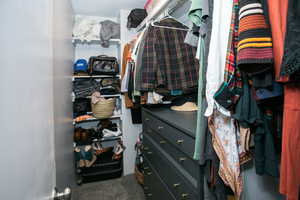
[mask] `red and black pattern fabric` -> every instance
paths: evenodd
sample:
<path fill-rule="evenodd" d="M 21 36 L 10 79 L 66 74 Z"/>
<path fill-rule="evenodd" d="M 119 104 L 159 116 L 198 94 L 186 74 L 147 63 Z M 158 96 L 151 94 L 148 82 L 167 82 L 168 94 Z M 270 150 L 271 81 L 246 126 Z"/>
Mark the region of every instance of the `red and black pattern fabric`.
<path fill-rule="evenodd" d="M 183 30 L 179 30 L 150 26 L 145 39 L 145 44 L 142 56 L 142 67 L 140 75 L 141 77 L 141 91 L 152 91 L 159 87 L 160 88 L 164 88 L 168 90 L 184 90 L 196 87 L 198 83 L 198 77 L 199 63 L 195 58 L 196 52 L 196 48 L 190 46 L 184 43 L 184 40 L 187 32 Z M 162 26 L 185 28 L 178 22 L 172 19 L 166 19 L 156 24 Z"/>
<path fill-rule="evenodd" d="M 239 5 L 239 27 L 238 31 L 239 37 L 237 53 L 237 62 L 240 70 L 253 74 L 268 71 L 273 67 L 273 48 L 270 28 L 266 22 L 263 9 L 261 3 L 257 0 L 240 0 Z"/>
<path fill-rule="evenodd" d="M 242 86 L 243 84 L 240 70 L 238 69 L 236 61 L 237 50 L 238 40 L 238 22 L 239 0 L 234 0 L 233 5 L 232 16 L 230 30 L 228 43 L 228 47 L 227 51 L 225 68 L 224 81 L 228 84 L 230 89 L 235 95 L 233 102 L 237 102 L 242 91 Z"/>

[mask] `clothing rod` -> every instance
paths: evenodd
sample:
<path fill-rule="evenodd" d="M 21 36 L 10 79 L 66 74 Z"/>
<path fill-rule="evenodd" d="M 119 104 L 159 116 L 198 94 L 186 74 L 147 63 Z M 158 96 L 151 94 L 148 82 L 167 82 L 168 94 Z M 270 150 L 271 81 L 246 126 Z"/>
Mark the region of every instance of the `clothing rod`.
<path fill-rule="evenodd" d="M 169 7 L 171 7 L 169 10 L 169 14 L 171 14 L 175 11 L 186 2 L 189 0 L 165 0 L 146 17 L 141 24 L 137 27 L 137 31 L 139 32 L 140 31 L 149 23 L 156 18 L 161 14 Z"/>
<path fill-rule="evenodd" d="M 138 32 L 142 30 L 147 24 L 148 23 L 152 20 L 154 19 L 163 12 L 172 1 L 173 0 L 166 0 L 164 1 L 151 12 L 142 22 L 137 28 L 137 30 Z"/>

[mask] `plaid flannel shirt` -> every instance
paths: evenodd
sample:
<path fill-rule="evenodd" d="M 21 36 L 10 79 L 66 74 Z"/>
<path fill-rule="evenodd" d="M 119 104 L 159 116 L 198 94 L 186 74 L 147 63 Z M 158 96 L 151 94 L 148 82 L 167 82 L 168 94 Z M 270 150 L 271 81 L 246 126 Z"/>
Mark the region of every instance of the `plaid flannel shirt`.
<path fill-rule="evenodd" d="M 237 65 L 237 58 L 238 36 L 238 29 L 239 21 L 238 16 L 239 6 L 239 2 L 238 0 L 234 0 L 233 5 L 231 24 L 230 29 L 228 45 L 226 60 L 224 79 L 225 82 L 229 84 L 229 86 L 233 91 L 235 94 L 233 101 L 236 102 L 239 98 L 242 91 L 242 85 L 243 85 L 241 73 Z"/>
<path fill-rule="evenodd" d="M 190 46 L 184 43 L 186 31 L 167 28 L 156 27 L 150 26 L 147 32 L 142 58 L 141 71 L 139 75 L 141 76 L 141 91 L 152 91 L 159 87 L 169 90 L 183 90 L 198 86 L 198 77 L 199 63 L 195 58 L 196 52 L 196 48 Z M 163 26 L 176 27 L 183 28 L 183 26 L 173 19 L 166 19 L 158 23 L 158 25 Z"/>

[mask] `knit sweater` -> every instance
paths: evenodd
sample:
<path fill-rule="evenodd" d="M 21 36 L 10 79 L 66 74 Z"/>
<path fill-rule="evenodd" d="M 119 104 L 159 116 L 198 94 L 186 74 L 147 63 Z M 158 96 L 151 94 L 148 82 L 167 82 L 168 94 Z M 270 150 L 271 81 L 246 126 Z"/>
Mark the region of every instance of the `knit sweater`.
<path fill-rule="evenodd" d="M 237 63 L 240 70 L 243 71 L 254 74 L 261 73 L 267 71 L 273 67 L 273 56 L 272 41 L 270 29 L 266 22 L 264 15 L 263 10 L 261 3 L 257 0 L 240 0 L 239 7 L 240 5 L 239 14 L 239 29 L 238 31 L 239 37 L 237 53 Z"/>

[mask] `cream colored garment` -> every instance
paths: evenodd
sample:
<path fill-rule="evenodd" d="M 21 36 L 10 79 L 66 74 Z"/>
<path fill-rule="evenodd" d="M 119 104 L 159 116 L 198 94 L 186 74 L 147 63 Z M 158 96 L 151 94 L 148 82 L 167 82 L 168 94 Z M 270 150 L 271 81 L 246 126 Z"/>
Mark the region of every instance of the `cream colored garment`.
<path fill-rule="evenodd" d="M 212 115 L 215 107 L 222 113 L 227 116 L 230 116 L 230 112 L 221 107 L 217 105 L 213 97 L 215 93 L 223 82 L 224 80 L 224 72 L 225 68 L 226 58 L 229 36 L 231 21 L 232 13 L 233 1 L 223 1 L 216 0 L 214 3 L 214 7 L 212 28 L 211 39 L 209 49 L 208 60 L 208 64 L 206 76 L 207 81 L 206 86 L 206 97 L 208 105 L 205 115 L 208 117 Z"/>
<path fill-rule="evenodd" d="M 100 33 L 101 26 L 99 23 L 99 19 L 95 18 L 97 17 L 85 16 L 77 15 L 75 18 L 75 22 L 73 30 L 73 39 L 77 39 L 83 42 L 85 41 L 89 42 L 93 40 L 100 40 L 99 31 Z"/>
<path fill-rule="evenodd" d="M 214 149 L 220 160 L 219 174 L 222 179 L 226 185 L 230 186 L 235 195 L 237 200 L 239 200 L 243 189 L 243 185 L 240 168 L 240 149 L 238 144 L 240 135 L 239 129 L 236 128 L 235 124 L 233 119 L 224 115 L 216 110 L 213 115 L 209 117 L 209 129 L 212 135 L 212 141 Z"/>
<path fill-rule="evenodd" d="M 99 101 L 103 101 L 106 99 L 102 97 L 101 96 L 100 92 L 94 92 L 92 95 L 91 100 L 92 104 L 95 104 L 99 102 Z"/>

